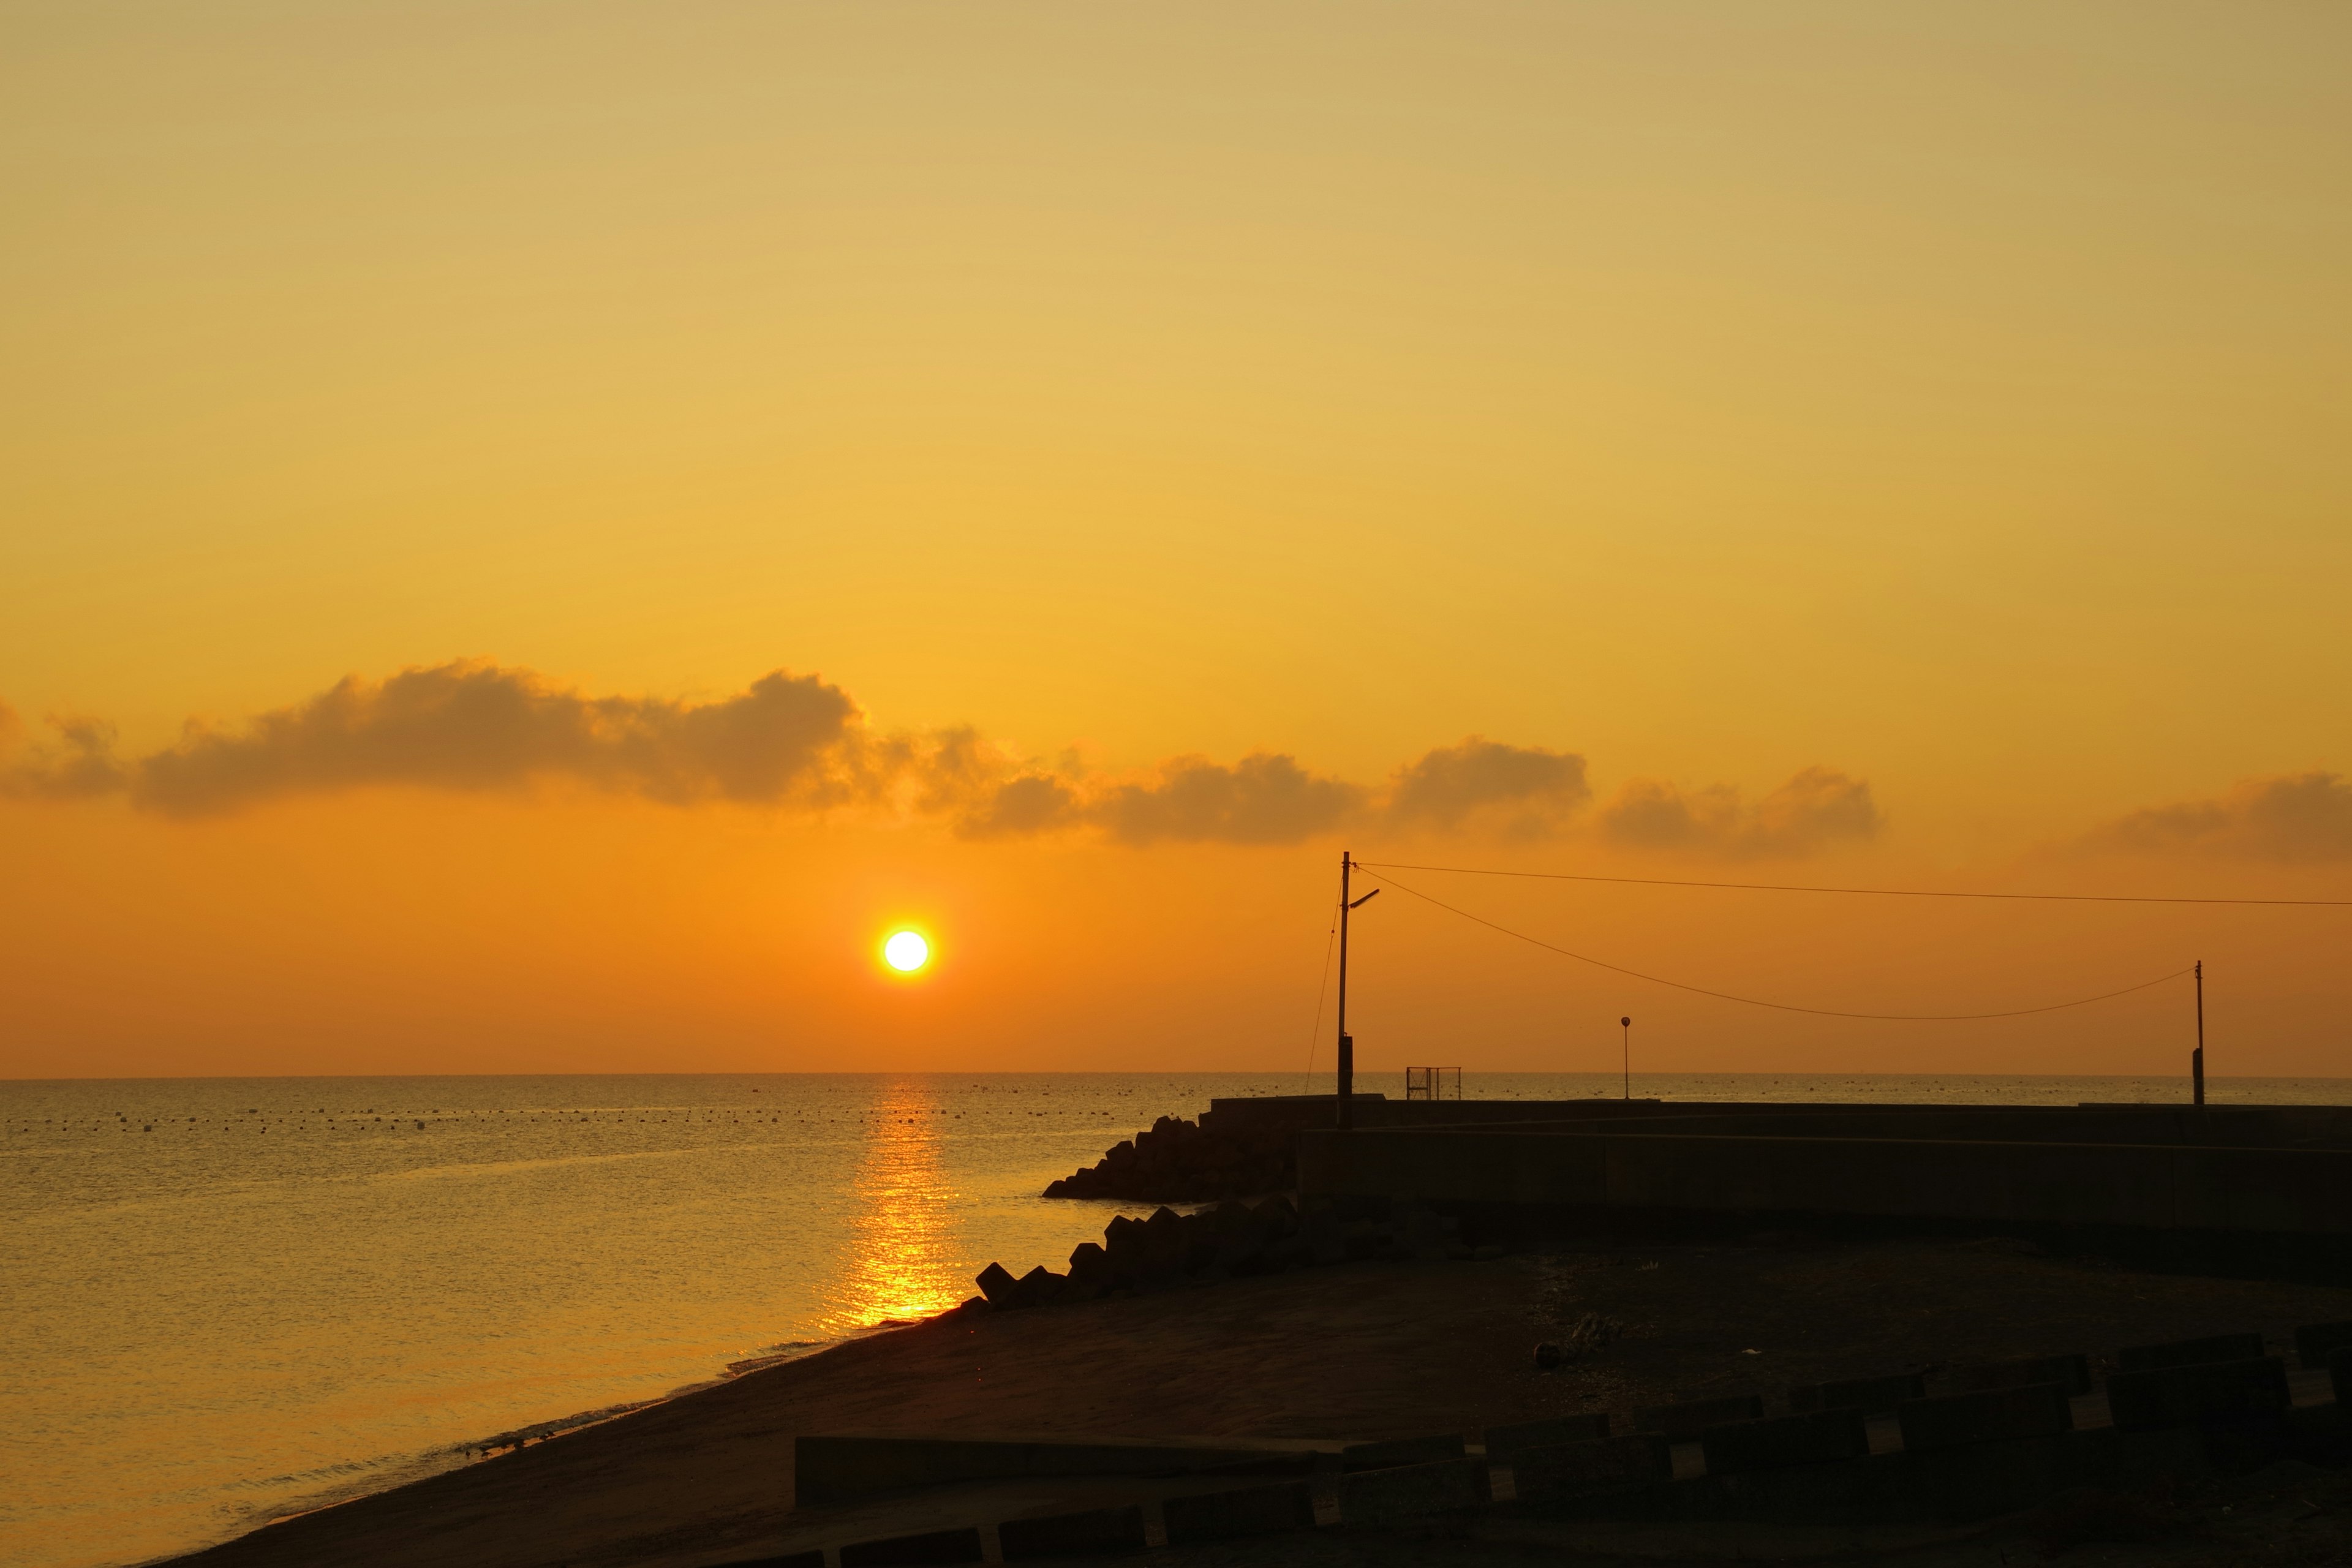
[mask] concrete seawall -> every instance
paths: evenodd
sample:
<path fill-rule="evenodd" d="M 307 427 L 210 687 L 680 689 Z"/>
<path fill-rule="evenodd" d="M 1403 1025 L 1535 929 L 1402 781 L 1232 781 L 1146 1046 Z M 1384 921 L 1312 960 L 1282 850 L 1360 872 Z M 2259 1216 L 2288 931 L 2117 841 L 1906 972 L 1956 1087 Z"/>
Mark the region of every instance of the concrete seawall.
<path fill-rule="evenodd" d="M 1615 1131 L 1711 1135 L 1790 1136 L 2189 1145 L 2242 1148 L 2306 1147 L 2352 1149 L 2352 1106 L 2206 1106 L 2153 1103 L 2043 1106 L 1811 1102 L 1725 1102 L 1636 1100 L 1406 1101 L 1359 1096 L 1354 1110 L 1359 1129 L 1507 1128 L 1559 1132 Z M 1213 1100 L 1201 1121 L 1203 1127 L 1299 1131 L 1334 1128 L 1334 1097 L 1322 1095 Z"/>
<path fill-rule="evenodd" d="M 1360 1127 L 1349 1132 L 1307 1129 L 1297 1134 L 1301 1198 L 1382 1199 L 1531 1209 L 1941 1220 L 2042 1227 L 2088 1227 L 2285 1237 L 2352 1236 L 2352 1150 L 1924 1138 L 1711 1135 L 1649 1131 L 1555 1131 L 1534 1128 Z"/>

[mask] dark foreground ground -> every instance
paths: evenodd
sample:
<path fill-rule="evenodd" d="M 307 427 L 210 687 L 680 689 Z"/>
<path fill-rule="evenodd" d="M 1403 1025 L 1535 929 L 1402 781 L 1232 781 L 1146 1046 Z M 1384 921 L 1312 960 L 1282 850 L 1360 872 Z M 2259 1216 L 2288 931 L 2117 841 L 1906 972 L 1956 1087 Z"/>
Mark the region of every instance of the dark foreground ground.
<path fill-rule="evenodd" d="M 404 1488 L 278 1524 L 181 1561 L 217 1568 L 412 1564 L 435 1568 L 694 1568 L 770 1551 L 791 1516 L 793 1437 L 825 1432 L 1377 1438 L 1479 1428 L 1549 1415 L 1610 1410 L 1976 1362 L 2257 1330 L 2282 1340 L 2300 1324 L 2352 1318 L 2352 1289 L 2152 1275 L 1997 1240 L 1830 1245 L 1781 1236 L 1744 1244 L 1573 1250 L 1475 1263 L 1360 1263 L 1138 1298 L 940 1320 L 858 1342 Z M 1974 1530 L 1555 1523 L 1491 1512 L 1459 1534 L 1363 1535 L 1334 1531 L 1152 1553 L 1150 1562 L 1192 1565 L 1863 1561 L 1930 1568 L 2030 1562 L 2267 1564 L 2352 1563 L 2352 1489 L 2343 1472 L 2285 1461 L 2252 1474 L 2128 1495 L 2084 1495 Z M 1567 1365 L 1538 1372 L 1530 1352 L 1538 1339 L 1593 1344 Z"/>

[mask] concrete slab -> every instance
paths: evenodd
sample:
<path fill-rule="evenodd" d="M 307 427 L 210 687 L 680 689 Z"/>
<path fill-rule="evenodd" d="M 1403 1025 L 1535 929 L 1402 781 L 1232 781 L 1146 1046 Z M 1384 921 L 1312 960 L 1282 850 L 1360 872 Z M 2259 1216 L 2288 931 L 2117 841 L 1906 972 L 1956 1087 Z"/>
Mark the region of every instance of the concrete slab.
<path fill-rule="evenodd" d="M 1853 1408 L 1874 1414 L 1892 1412 L 1904 1401 L 1923 1398 L 1927 1391 L 1922 1374 L 1906 1373 L 1798 1386 L 1789 1390 L 1789 1403 L 1792 1413 Z"/>
<path fill-rule="evenodd" d="M 1638 1431 L 1658 1433 L 1676 1441 L 1695 1438 L 1708 1427 L 1733 1422 L 1761 1419 L 1765 1412 L 1761 1395 L 1748 1394 L 1637 1409 L 1633 1421 Z"/>
<path fill-rule="evenodd" d="M 2090 1393 L 2092 1382 L 2087 1354 L 2079 1353 L 2059 1355 L 2027 1358 L 1955 1368 L 1948 1376 L 1953 1393 L 1970 1393 L 2000 1388 L 2053 1384 L 2061 1384 L 2071 1397 Z"/>
<path fill-rule="evenodd" d="M 1866 1423 L 1860 1408 L 1845 1407 L 1779 1417 L 1727 1424 L 1707 1429 L 1699 1438 L 1709 1476 L 1800 1465 L 1815 1465 L 1868 1457 L 1870 1450 Z"/>
<path fill-rule="evenodd" d="M 1489 1463 L 1511 1464 L 1511 1456 L 1521 1449 L 1604 1439 L 1610 1436 L 1610 1416 L 1604 1413 L 1567 1416 L 1488 1427 L 1481 1434 L 1486 1454 Z"/>
<path fill-rule="evenodd" d="M 1311 1484 L 1302 1480 L 1170 1498 L 1161 1506 L 1169 1545 L 1316 1528 Z"/>
<path fill-rule="evenodd" d="M 997 1529 L 1003 1557 L 1005 1562 L 1024 1562 L 1066 1555 L 1139 1552 L 1147 1546 L 1144 1510 L 1140 1504 L 1129 1505 L 1003 1521 Z"/>
<path fill-rule="evenodd" d="M 2055 1383 L 1906 1401 L 1896 1410 L 1905 1451 L 1915 1453 L 2052 1436 L 2072 1430 L 2072 1408 L 2064 1387 Z"/>
<path fill-rule="evenodd" d="M 908 1568 L 911 1565 L 956 1564 L 980 1563 L 984 1559 L 979 1528 L 968 1527 L 852 1543 L 840 1548 L 840 1568 Z"/>
<path fill-rule="evenodd" d="M 2281 1416 L 2291 1407 L 2291 1397 L 2283 1359 L 2275 1356 L 2207 1363 L 2116 1373 L 2106 1381 L 2107 1401 L 2115 1427 L 2127 1432 Z"/>
<path fill-rule="evenodd" d="M 2264 1347 L 2261 1334 L 2249 1332 L 2210 1336 L 2187 1341 L 2125 1348 L 2116 1353 L 2118 1369 L 2133 1373 L 2211 1363 L 2247 1361 L 2263 1356 Z"/>
<path fill-rule="evenodd" d="M 1670 1481 L 1674 1473 L 1668 1439 L 1655 1434 L 1638 1434 L 1619 1437 L 1515 1450 L 1509 1466 L 1516 1499 L 1537 1502 L 1589 1497 Z"/>
<path fill-rule="evenodd" d="M 1444 1513 L 1466 1511 L 1478 1506 L 1486 1490 L 1483 1461 L 1461 1458 L 1431 1463 L 1370 1469 L 1344 1475 L 1339 1487 L 1339 1522 L 1349 1527 L 1381 1527 Z"/>
<path fill-rule="evenodd" d="M 2295 1332 L 2295 1346 L 2300 1365 L 2305 1369 L 2327 1367 L 2332 1352 L 2340 1348 L 2352 1346 L 2352 1321 L 2302 1326 Z"/>
<path fill-rule="evenodd" d="M 1274 1442 L 1262 1447 L 1206 1443 L 1056 1439 L 913 1437 L 885 1435 L 833 1434 L 801 1436 L 794 1442 L 794 1496 L 801 1506 L 835 1503 L 909 1488 L 943 1486 L 971 1481 L 1057 1476 L 1185 1474 L 1253 1463 L 1306 1462 L 1313 1445 Z"/>
<path fill-rule="evenodd" d="M 1350 1444 L 1340 1450 L 1343 1469 L 1349 1471 L 1409 1465 L 1425 1464 L 1465 1458 L 1466 1451 L 1465 1441 L 1459 1433 Z"/>

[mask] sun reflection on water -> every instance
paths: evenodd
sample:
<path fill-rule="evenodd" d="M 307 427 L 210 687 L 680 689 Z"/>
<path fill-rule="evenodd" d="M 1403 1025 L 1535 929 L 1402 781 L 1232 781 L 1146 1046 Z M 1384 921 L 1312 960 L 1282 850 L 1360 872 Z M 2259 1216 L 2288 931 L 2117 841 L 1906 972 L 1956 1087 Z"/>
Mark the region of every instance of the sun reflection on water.
<path fill-rule="evenodd" d="M 935 1089 L 925 1079 L 899 1079 L 884 1088 L 874 1111 L 878 1122 L 854 1182 L 855 1227 L 848 1268 L 834 1316 L 836 1331 L 897 1320 L 920 1318 L 951 1307 L 971 1292 L 959 1278 L 950 1235 L 950 1207 L 958 1195 L 942 1172 Z"/>

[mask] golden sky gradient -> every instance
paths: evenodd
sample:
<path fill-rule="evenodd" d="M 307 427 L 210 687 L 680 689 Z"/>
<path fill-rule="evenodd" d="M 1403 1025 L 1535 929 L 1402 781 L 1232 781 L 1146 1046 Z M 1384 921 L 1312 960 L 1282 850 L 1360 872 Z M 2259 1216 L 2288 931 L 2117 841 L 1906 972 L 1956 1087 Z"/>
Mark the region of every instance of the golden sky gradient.
<path fill-rule="evenodd" d="M 2326 6 L 574 4 L 17 6 L 0 26 L 0 1074 L 878 1068 L 1302 1068 L 1339 857 L 1767 881 L 2352 898 L 2352 440 L 2347 437 L 2352 16 Z M 2352 911 L 1916 904 L 1429 877 L 1414 885 L 1568 947 L 1704 985 L 1851 1011 L 1993 1011 L 2106 990 L 2208 960 L 2216 1072 L 2352 1074 Z M 1396 895 L 1366 911 L 1352 1011 L 1368 1068 L 1608 1068 L 1627 1011 L 1661 1068 L 2178 1071 L 2189 1041 L 2183 988 L 2003 1025 L 1872 1026 L 1741 1009 L 1580 969 Z M 886 980 L 874 944 L 901 920 L 938 942 L 921 984 Z"/>

